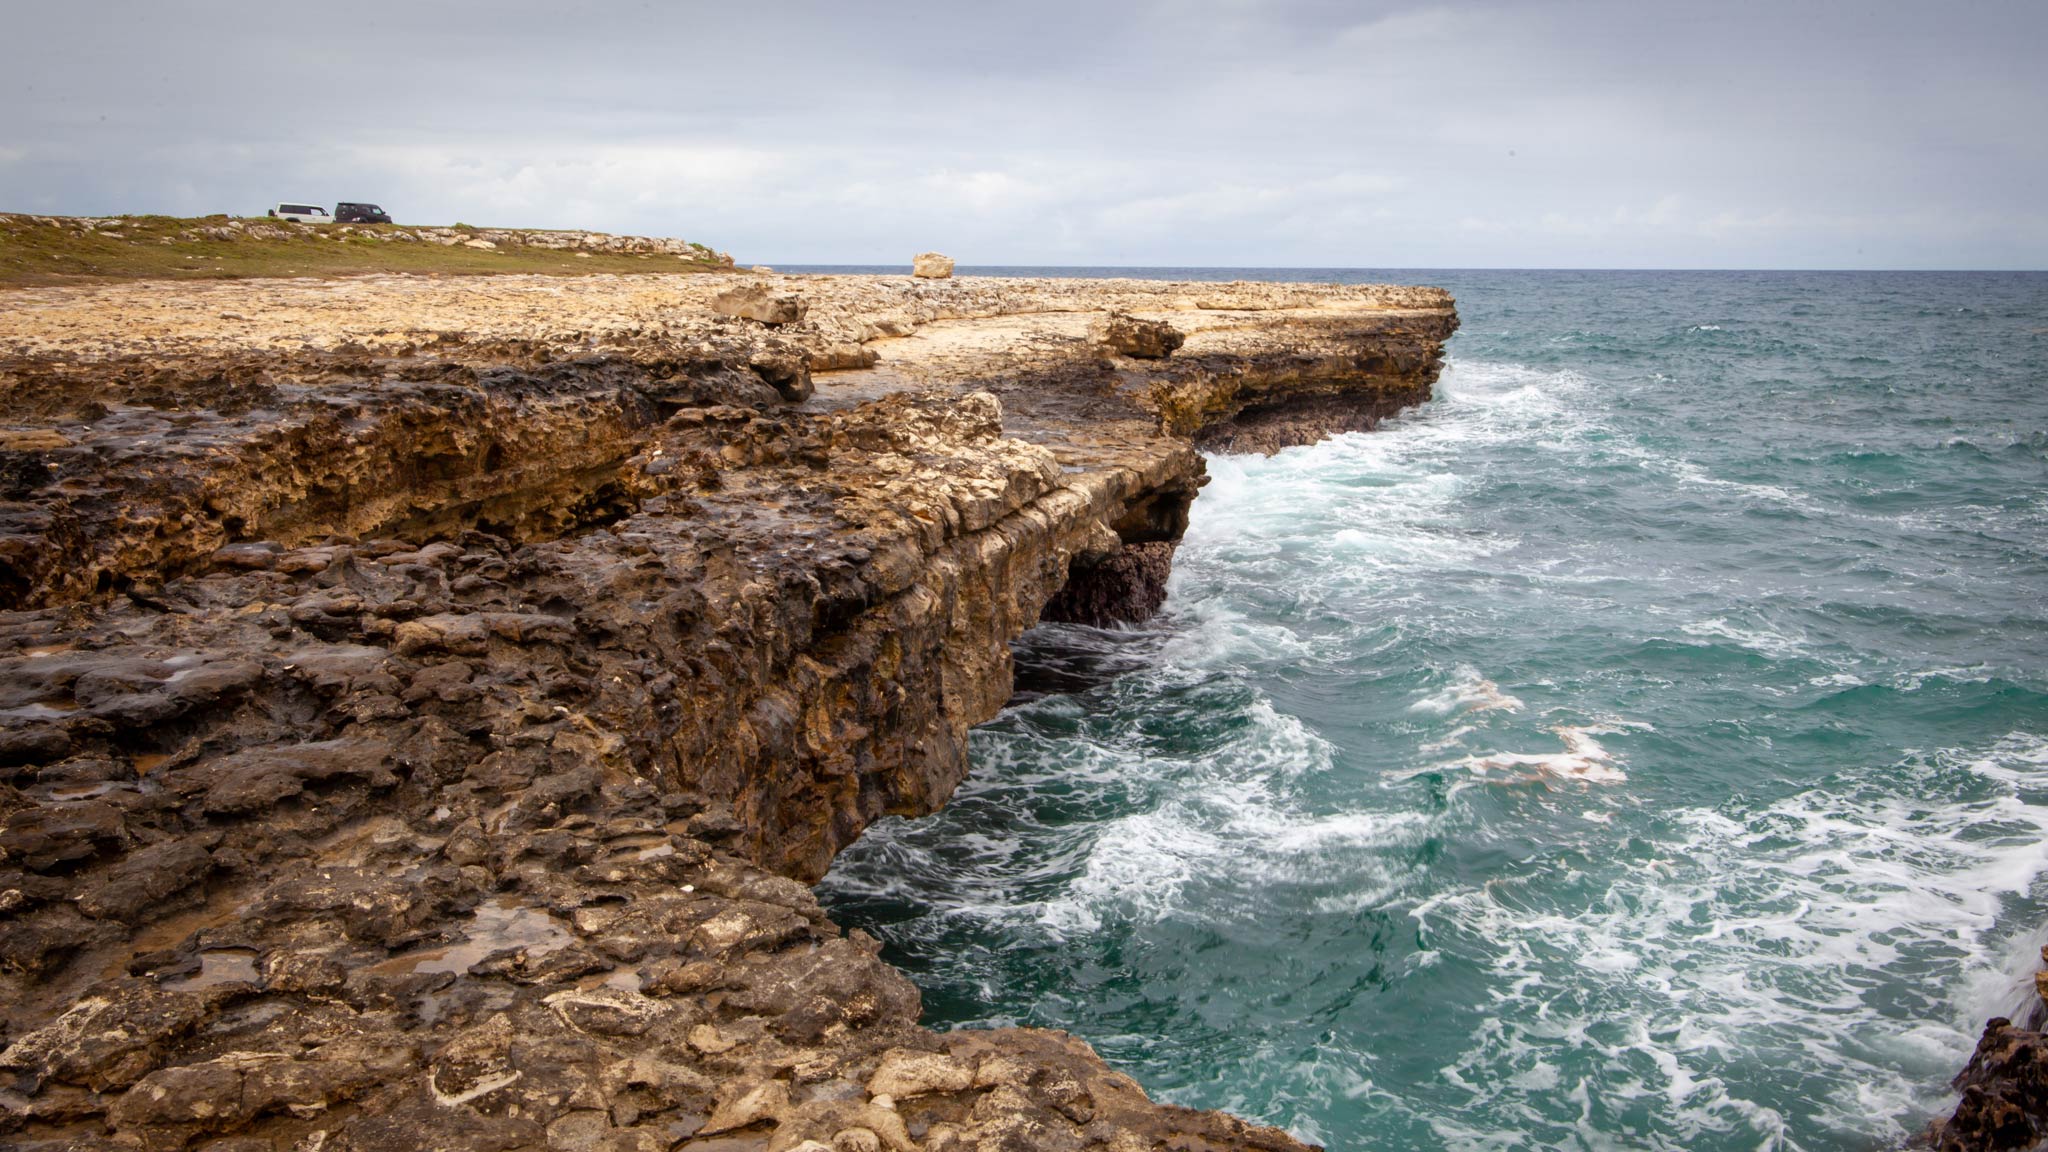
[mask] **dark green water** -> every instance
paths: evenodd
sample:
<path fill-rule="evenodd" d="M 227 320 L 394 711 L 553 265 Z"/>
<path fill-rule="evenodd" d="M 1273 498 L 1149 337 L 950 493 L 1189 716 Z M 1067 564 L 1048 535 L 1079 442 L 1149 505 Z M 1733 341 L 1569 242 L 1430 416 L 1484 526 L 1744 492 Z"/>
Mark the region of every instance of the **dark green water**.
<path fill-rule="evenodd" d="M 1165 1100 L 1235 1110 L 1334 1146 L 1364 1148 L 1874 1149 L 1901 1140 L 1939 1108 L 1985 1017 L 2022 1005 L 2048 904 L 2048 275 L 1454 272 L 1350 275 L 1440 283 L 1457 293 L 1464 322 L 1435 402 L 1369 433 L 1263 458 L 1212 458 L 1163 618 L 1145 632 L 1040 628 L 1019 648 L 1028 686 L 1081 689 L 1027 697 L 974 735 L 975 774 L 940 816 L 881 824 L 844 855 L 823 889 L 838 920 L 875 931 L 921 986 L 933 1025 L 1033 1024 L 1073 1030 Z"/>

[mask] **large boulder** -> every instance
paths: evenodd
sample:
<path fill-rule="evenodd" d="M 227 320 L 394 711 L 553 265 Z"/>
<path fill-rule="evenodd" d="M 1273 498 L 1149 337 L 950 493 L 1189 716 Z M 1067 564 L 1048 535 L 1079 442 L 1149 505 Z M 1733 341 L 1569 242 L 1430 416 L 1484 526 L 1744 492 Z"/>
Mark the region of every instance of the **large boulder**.
<path fill-rule="evenodd" d="M 954 269 L 954 262 L 951 258 L 936 252 L 926 252 L 915 256 L 913 262 L 913 276 L 920 278 L 942 279 L 951 277 Z"/>
<path fill-rule="evenodd" d="M 1144 319 L 1117 311 L 1112 311 L 1094 326 L 1094 334 L 1097 340 L 1116 353 L 1136 358 L 1161 359 L 1168 357 L 1185 343 L 1186 336 L 1168 322 Z"/>
<path fill-rule="evenodd" d="M 721 314 L 774 326 L 797 322 L 807 314 L 808 304 L 796 295 L 776 292 L 765 283 L 753 282 L 739 285 L 711 298 L 710 309 Z"/>

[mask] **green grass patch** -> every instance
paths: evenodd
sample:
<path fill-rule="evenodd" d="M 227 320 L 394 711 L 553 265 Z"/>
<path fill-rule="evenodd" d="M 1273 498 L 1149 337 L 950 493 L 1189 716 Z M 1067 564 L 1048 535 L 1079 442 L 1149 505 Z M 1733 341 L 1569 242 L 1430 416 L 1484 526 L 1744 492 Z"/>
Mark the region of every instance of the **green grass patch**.
<path fill-rule="evenodd" d="M 411 225 L 294 225 L 259 217 L 243 223 L 283 228 L 288 237 L 262 239 L 241 235 L 223 239 L 205 235 L 230 223 L 230 217 L 127 216 L 114 218 L 64 218 L 54 227 L 32 216 L 0 214 L 0 288 L 126 280 L 214 280 L 259 277 L 337 277 L 375 273 L 438 275 L 544 274 L 548 275 L 635 274 L 732 271 L 709 249 L 692 243 L 688 257 L 665 253 L 576 252 L 504 244 L 494 251 L 425 241 L 380 238 L 398 232 L 416 233 Z M 459 225 L 465 233 L 496 230 Z"/>

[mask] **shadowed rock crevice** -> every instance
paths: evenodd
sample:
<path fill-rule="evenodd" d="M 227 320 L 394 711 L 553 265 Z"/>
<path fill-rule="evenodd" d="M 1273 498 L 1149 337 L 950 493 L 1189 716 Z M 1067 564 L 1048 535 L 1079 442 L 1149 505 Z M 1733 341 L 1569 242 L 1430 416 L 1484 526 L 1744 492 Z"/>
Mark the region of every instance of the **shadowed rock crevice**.
<path fill-rule="evenodd" d="M 1427 387 L 1420 390 L 1408 388 L 1359 396 L 1312 396 L 1247 408 L 1226 422 L 1204 429 L 1195 439 L 1204 450 L 1222 453 L 1270 453 L 1286 447 L 1310 444 L 1344 433 L 1373 430 L 1383 419 L 1427 398 Z"/>
<path fill-rule="evenodd" d="M 1165 602 L 1175 544 L 1166 540 L 1124 545 L 1088 563 L 1076 562 L 1066 583 L 1041 611 L 1040 619 L 1048 622 L 1077 623 L 1099 627 L 1142 622 L 1154 616 Z"/>

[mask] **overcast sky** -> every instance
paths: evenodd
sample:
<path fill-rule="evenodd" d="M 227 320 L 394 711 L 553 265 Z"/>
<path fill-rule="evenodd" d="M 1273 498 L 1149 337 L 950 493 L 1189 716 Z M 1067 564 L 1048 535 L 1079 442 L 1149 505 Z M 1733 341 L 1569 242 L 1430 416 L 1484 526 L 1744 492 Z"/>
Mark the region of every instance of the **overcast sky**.
<path fill-rule="evenodd" d="M 0 0 L 0 210 L 259 214 L 279 199 L 380 201 L 402 222 L 581 227 L 687 237 L 730 251 L 743 263 L 906 263 L 912 252 L 938 248 L 966 263 L 1423 267 L 1885 267 L 2048 268 L 2048 2 L 1364 2 L 1257 0 L 780 3 L 278 0 L 257 4 Z"/>

